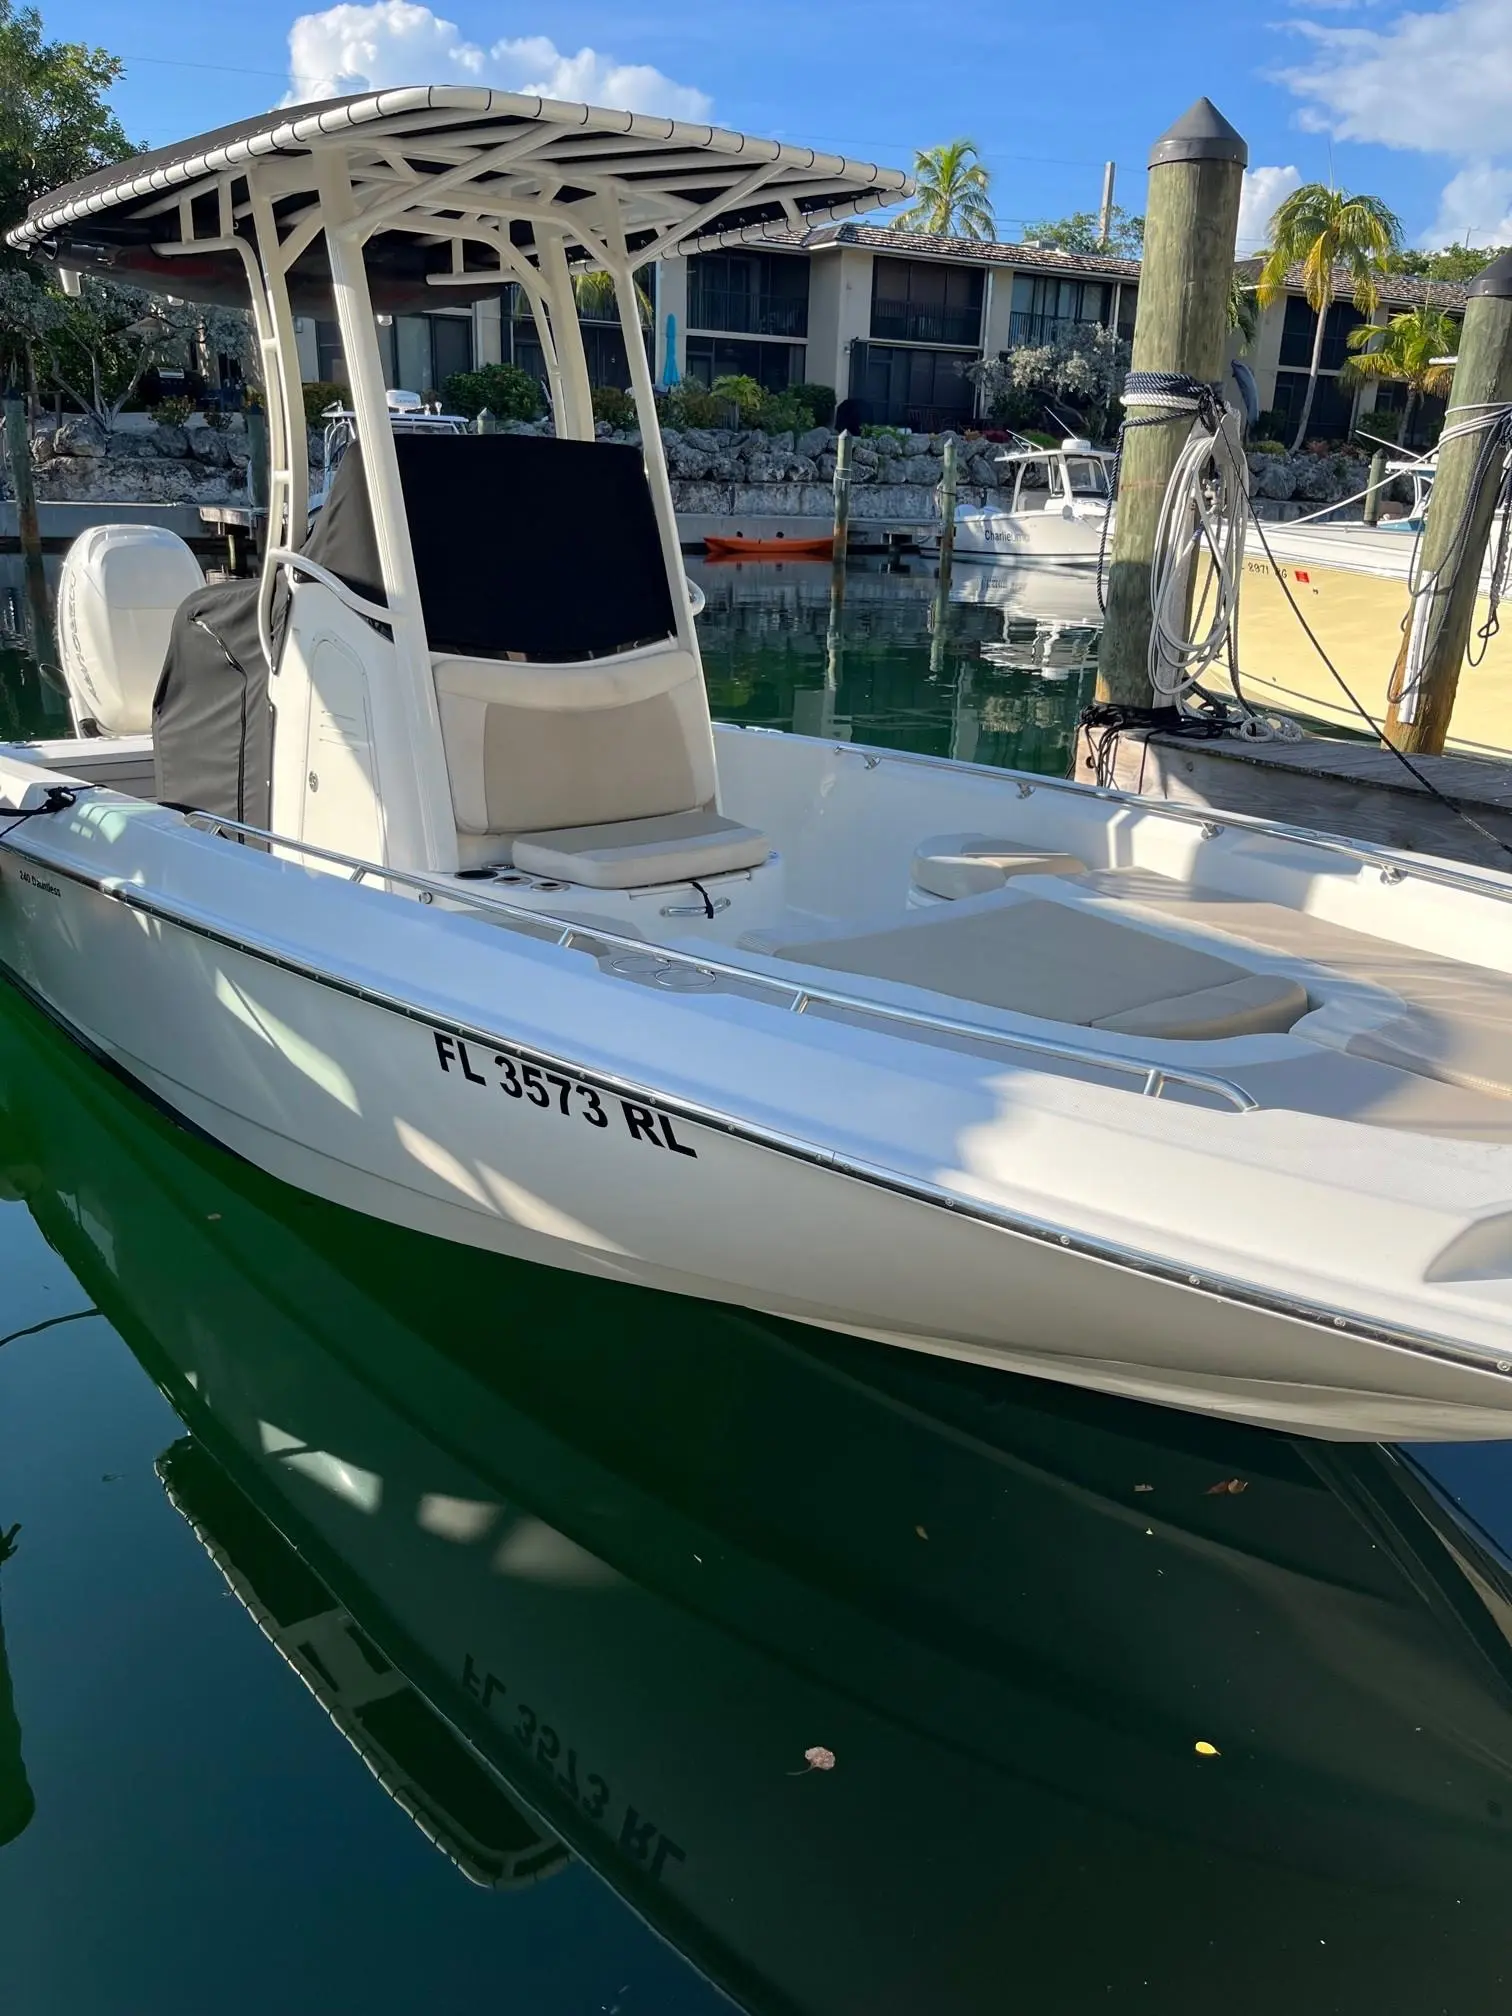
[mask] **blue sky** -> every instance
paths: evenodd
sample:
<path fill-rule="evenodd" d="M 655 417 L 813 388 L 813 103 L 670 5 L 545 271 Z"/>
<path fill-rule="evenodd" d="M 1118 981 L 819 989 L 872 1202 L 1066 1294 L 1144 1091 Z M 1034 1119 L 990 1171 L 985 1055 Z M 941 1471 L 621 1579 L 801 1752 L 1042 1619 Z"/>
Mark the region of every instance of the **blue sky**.
<path fill-rule="evenodd" d="M 1181 0 L 1015 0 L 948 10 L 937 0 L 702 0 L 699 6 L 568 4 L 560 0 L 421 5 L 418 0 L 380 0 L 305 12 L 276 0 L 217 6 L 201 0 L 40 0 L 48 34 L 101 43 L 128 60 L 116 107 L 133 138 L 159 145 L 281 102 L 316 90 L 404 82 L 479 81 L 716 120 L 723 125 L 906 167 L 914 148 L 965 133 L 977 140 L 990 167 L 1001 236 L 1020 236 L 1027 220 L 1096 206 L 1105 158 L 1119 163 L 1119 201 L 1141 209 L 1150 141 L 1199 94 L 1207 93 L 1248 139 L 1254 177 L 1241 226 L 1241 250 L 1257 240 L 1273 202 L 1298 180 L 1327 179 L 1384 196 L 1402 215 L 1412 242 L 1512 240 L 1512 0 L 1456 0 L 1407 8 L 1391 0 L 1234 0 L 1226 6 Z"/>

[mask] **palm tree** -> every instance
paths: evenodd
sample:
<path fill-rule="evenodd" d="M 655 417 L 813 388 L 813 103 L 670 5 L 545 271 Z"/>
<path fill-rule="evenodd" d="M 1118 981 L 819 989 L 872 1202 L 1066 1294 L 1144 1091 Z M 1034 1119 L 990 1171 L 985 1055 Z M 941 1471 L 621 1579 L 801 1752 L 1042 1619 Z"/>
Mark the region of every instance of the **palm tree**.
<path fill-rule="evenodd" d="M 959 138 L 951 142 L 916 152 L 913 167 L 916 189 L 914 203 L 895 220 L 897 229 L 991 241 L 995 235 L 995 221 L 989 194 L 990 177 L 974 140 Z"/>
<path fill-rule="evenodd" d="M 1292 448 L 1295 453 L 1305 438 L 1319 374 L 1327 311 L 1333 299 L 1337 267 L 1342 267 L 1352 284 L 1354 302 L 1362 314 L 1373 314 L 1379 302 L 1378 262 L 1400 246 L 1403 233 L 1400 220 L 1381 199 L 1366 195 L 1350 195 L 1318 182 L 1300 186 L 1282 202 L 1270 221 L 1270 244 L 1255 293 L 1263 308 L 1282 297 L 1290 270 L 1300 265 L 1304 295 L 1315 316 L 1316 324 L 1306 391 Z"/>
<path fill-rule="evenodd" d="M 1460 336 L 1459 324 L 1445 311 L 1426 305 L 1393 316 L 1384 328 L 1364 324 L 1349 333 L 1348 342 L 1353 355 L 1346 362 L 1342 376 L 1347 383 L 1382 381 L 1404 385 L 1406 392 L 1399 437 L 1402 446 L 1407 444 L 1414 407 L 1423 395 L 1447 397 L 1453 379 L 1453 364 L 1440 361 L 1455 354 Z"/>
<path fill-rule="evenodd" d="M 1227 311 L 1228 329 L 1241 333 L 1246 344 L 1252 342 L 1256 332 L 1258 319 L 1255 284 L 1244 270 L 1236 266 L 1231 275 Z"/>
<path fill-rule="evenodd" d="M 613 321 L 618 320 L 618 306 L 613 277 L 601 268 L 576 273 L 571 280 L 579 319 Z M 644 282 L 644 269 L 635 274 L 634 289 L 641 321 L 646 327 L 651 325 L 654 312 L 651 296 Z"/>

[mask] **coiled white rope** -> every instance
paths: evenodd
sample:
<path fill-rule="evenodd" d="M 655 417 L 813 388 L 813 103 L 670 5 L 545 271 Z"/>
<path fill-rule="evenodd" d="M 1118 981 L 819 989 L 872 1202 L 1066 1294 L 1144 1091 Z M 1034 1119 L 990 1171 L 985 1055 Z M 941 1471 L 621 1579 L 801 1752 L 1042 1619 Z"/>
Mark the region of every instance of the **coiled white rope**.
<path fill-rule="evenodd" d="M 1132 427 L 1191 417 L 1192 425 L 1166 489 L 1157 526 L 1150 586 L 1152 616 L 1148 668 L 1156 702 L 1179 708 L 1227 653 L 1229 678 L 1240 713 L 1232 731 L 1250 740 L 1299 740 L 1302 731 L 1283 717 L 1261 716 L 1244 699 L 1234 658 L 1245 557 L 1245 523 L 1250 510 L 1249 477 L 1240 419 L 1223 401 L 1221 388 L 1180 374 L 1141 372 L 1128 375 L 1122 397 Z M 1194 600 L 1194 572 L 1207 557 L 1212 575 Z"/>

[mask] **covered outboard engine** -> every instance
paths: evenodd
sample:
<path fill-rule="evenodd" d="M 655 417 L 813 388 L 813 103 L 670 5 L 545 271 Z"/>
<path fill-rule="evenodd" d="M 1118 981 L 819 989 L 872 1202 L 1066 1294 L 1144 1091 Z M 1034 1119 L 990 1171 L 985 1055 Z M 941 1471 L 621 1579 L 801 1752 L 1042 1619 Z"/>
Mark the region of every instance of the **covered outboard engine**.
<path fill-rule="evenodd" d="M 57 600 L 57 645 L 77 731 L 112 736 L 146 733 L 151 727 L 153 698 L 163 667 L 175 611 L 187 597 L 205 586 L 202 569 L 184 540 L 164 528 L 139 524 L 110 524 L 87 529 L 71 544 L 60 573 Z"/>

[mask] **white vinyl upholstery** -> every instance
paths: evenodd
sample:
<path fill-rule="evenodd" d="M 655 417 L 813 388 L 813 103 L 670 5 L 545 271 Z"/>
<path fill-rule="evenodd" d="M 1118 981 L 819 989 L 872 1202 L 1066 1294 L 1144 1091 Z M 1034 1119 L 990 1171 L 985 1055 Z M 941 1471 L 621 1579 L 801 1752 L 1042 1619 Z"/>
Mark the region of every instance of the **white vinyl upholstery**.
<path fill-rule="evenodd" d="M 976 833 L 954 833 L 934 836 L 921 842 L 913 855 L 911 878 L 914 886 L 925 893 L 945 900 L 961 900 L 1002 887 L 1013 876 L 1028 874 L 1085 874 L 1087 864 L 1067 854 L 1036 851 L 999 836 Z"/>
<path fill-rule="evenodd" d="M 752 868 L 766 861 L 771 845 L 763 834 L 708 810 L 520 835 L 513 842 L 513 865 L 525 872 L 594 888 L 619 889 L 643 887 Z"/>

